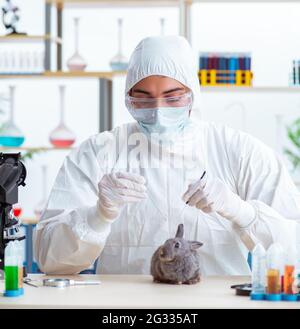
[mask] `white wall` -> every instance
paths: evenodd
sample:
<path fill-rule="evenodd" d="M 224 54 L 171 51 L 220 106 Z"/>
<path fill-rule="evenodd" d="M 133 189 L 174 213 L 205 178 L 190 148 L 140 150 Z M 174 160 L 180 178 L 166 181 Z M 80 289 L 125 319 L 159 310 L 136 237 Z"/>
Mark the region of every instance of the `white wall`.
<path fill-rule="evenodd" d="M 300 58 L 300 4 L 221 4 L 194 4 L 192 11 L 192 44 L 197 58 L 199 51 L 251 51 L 253 58 L 254 83 L 258 85 L 277 86 L 288 85 L 288 73 L 291 67 L 291 59 Z M 98 131 L 98 81 L 93 79 L 40 80 L 0 80 L 0 93 L 7 90 L 8 85 L 16 83 L 16 122 L 26 134 L 26 146 L 39 146 L 48 145 L 48 133 L 56 126 L 58 118 L 58 85 L 64 82 L 67 86 L 66 105 L 66 120 L 71 129 L 77 133 L 78 143 Z M 116 51 L 117 17 L 124 17 L 124 53 L 128 57 L 139 40 L 145 36 L 159 34 L 160 29 L 159 22 L 160 17 L 166 17 L 166 34 L 178 34 L 178 10 L 174 8 L 109 8 L 87 9 L 78 8 L 66 10 L 64 16 L 64 47 L 63 58 L 64 64 L 73 51 L 73 17 L 82 16 L 80 24 L 80 45 L 81 53 L 89 63 L 88 70 L 109 70 L 109 61 Z M 206 119 L 226 122 L 234 127 L 246 130 L 276 149 L 278 137 L 275 114 L 280 114 L 284 116 L 282 125 L 299 113 L 300 94 L 222 93 L 218 94 L 203 92 L 202 117 Z M 48 192 L 67 151 L 54 151 L 36 157 L 26 164 L 28 171 L 27 187 L 20 190 L 20 199 L 25 211 L 25 217 L 32 216 L 34 205 L 39 201 L 41 190 L 40 181 L 41 175 L 40 164 L 49 164 Z M 20 29 L 32 34 L 44 34 L 44 0 L 14 0 L 22 9 Z M 114 80 L 114 126 L 132 120 L 125 109 L 123 97 L 124 76 Z M 9 44 L 9 50 L 16 49 L 21 47 Z M 38 45 L 34 45 L 35 49 L 43 49 Z M 0 53 L 5 45 L 0 44 Z M 5 32 L 0 26 L 0 34 Z M 22 49 L 28 46 L 22 45 Z"/>

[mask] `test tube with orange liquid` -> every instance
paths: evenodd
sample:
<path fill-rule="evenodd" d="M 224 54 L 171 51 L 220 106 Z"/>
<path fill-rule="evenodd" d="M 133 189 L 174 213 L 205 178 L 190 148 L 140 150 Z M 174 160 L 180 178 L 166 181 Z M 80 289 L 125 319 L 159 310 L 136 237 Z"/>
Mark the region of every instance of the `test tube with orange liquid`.
<path fill-rule="evenodd" d="M 280 301 L 282 296 L 281 295 L 281 276 L 283 272 L 283 267 L 284 255 L 283 250 L 280 244 L 274 242 L 267 251 L 267 262 L 266 285 L 267 283 L 266 292 L 266 299 L 272 301 Z"/>
<path fill-rule="evenodd" d="M 296 284 L 295 279 L 295 274 L 296 254 L 296 250 L 290 247 L 286 254 L 285 261 L 284 269 L 283 290 L 284 296 L 283 294 L 283 299 L 286 300 L 293 301 L 297 300 L 297 294 L 296 296 L 297 290 L 295 284 Z"/>

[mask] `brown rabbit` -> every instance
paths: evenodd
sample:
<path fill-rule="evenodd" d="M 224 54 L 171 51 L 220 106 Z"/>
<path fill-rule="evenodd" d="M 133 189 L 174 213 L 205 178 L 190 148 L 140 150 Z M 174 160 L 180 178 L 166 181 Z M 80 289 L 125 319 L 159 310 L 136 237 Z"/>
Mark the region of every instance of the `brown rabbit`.
<path fill-rule="evenodd" d="M 151 273 L 154 282 L 168 283 L 173 284 L 193 284 L 200 281 L 200 257 L 197 249 L 201 247 L 203 243 L 195 241 L 188 241 L 183 238 L 184 232 L 184 228 L 183 224 L 179 224 L 175 239 L 169 239 L 161 246 L 154 253 L 151 260 Z"/>

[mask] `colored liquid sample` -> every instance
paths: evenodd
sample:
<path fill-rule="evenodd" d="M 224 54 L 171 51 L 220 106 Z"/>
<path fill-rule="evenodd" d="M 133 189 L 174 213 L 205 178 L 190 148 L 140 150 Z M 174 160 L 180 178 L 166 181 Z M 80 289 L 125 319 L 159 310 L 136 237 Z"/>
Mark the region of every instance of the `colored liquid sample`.
<path fill-rule="evenodd" d="M 75 141 L 75 139 L 67 140 L 51 139 L 50 140 L 51 144 L 55 146 L 56 147 L 68 147 L 72 145 Z"/>
<path fill-rule="evenodd" d="M 267 288 L 266 290 L 267 294 L 280 294 L 281 292 L 281 281 L 280 274 L 279 270 L 273 269 L 269 269 L 267 272 Z"/>
<path fill-rule="evenodd" d="M 284 271 L 284 281 L 283 285 L 284 289 L 283 289 L 285 294 L 293 294 L 293 288 L 295 267 L 291 265 L 286 265 Z"/>
<path fill-rule="evenodd" d="M 0 136 L 0 145 L 8 147 L 18 147 L 22 145 L 25 139 L 24 137 L 20 137 L 4 136 Z"/>
<path fill-rule="evenodd" d="M 18 266 L 5 266 L 5 289 L 6 291 L 13 290 L 18 290 L 19 288 L 19 278 L 18 280 L 19 274 L 18 276 L 19 272 Z"/>
<path fill-rule="evenodd" d="M 22 212 L 22 208 L 18 207 L 19 208 L 15 207 L 17 208 L 13 208 L 13 213 L 15 217 L 21 216 L 20 215 Z"/>

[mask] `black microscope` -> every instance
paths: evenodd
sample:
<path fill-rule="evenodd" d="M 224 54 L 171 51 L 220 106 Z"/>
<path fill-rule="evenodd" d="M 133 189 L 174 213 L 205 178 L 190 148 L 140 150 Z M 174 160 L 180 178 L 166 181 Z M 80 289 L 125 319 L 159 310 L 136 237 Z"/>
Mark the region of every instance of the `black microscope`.
<path fill-rule="evenodd" d="M 20 230 L 20 221 L 13 214 L 12 206 L 18 202 L 18 188 L 20 185 L 25 186 L 26 170 L 25 166 L 20 160 L 21 153 L 0 153 L 0 229 L 0 279 L 4 279 L 4 260 L 5 248 L 9 241 L 16 240 L 20 241 L 25 239 L 25 237 Z"/>

